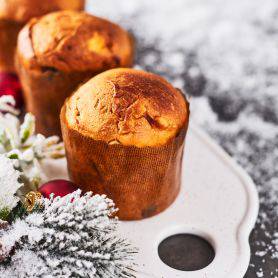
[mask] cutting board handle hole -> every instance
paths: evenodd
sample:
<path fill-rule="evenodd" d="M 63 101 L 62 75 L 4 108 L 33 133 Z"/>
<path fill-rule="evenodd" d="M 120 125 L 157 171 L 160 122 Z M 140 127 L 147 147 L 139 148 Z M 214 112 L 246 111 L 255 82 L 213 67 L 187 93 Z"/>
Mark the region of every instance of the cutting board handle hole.
<path fill-rule="evenodd" d="M 180 233 L 180 234 L 171 235 L 163 240 L 158 246 L 158 254 L 160 258 L 164 263 L 170 267 L 178 270 L 187 271 L 195 271 L 200 270 L 206 267 L 213 261 L 215 257 L 215 253 L 214 249 L 210 243 L 205 239 L 199 236 L 191 234 Z"/>

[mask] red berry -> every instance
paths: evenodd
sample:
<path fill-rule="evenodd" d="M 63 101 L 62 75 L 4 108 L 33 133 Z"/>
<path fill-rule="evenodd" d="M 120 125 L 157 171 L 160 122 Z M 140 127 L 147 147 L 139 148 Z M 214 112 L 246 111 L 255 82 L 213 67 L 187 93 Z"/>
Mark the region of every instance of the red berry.
<path fill-rule="evenodd" d="M 58 196 L 62 197 L 77 190 L 78 188 L 78 186 L 70 181 L 64 180 L 52 180 L 40 186 L 38 190 L 45 198 L 50 198 L 50 194 L 54 193 L 52 194 L 57 197 Z"/>
<path fill-rule="evenodd" d="M 7 73 L 0 73 L 0 97 L 4 95 L 9 95 L 13 96 L 16 102 L 16 106 L 17 108 L 21 108 L 23 104 L 23 100 L 21 86 L 19 81 L 16 75 L 15 74 Z"/>

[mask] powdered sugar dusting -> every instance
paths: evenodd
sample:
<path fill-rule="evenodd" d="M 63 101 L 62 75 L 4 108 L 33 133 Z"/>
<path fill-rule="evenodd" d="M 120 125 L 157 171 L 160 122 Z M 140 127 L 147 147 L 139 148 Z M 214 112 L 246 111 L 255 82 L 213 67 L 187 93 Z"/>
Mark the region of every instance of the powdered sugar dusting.
<path fill-rule="evenodd" d="M 88 3 L 90 11 L 98 15 L 104 16 L 121 24 L 133 32 L 137 40 L 137 67 L 149 70 L 165 76 L 176 86 L 184 89 L 190 97 L 192 115 L 192 119 L 207 130 L 250 174 L 256 183 L 260 194 L 261 209 L 255 230 L 251 238 L 252 256 L 250 267 L 246 277 L 278 277 L 277 265 L 278 261 L 278 201 L 278 100 L 278 2 L 274 0 L 236 0 L 232 1 L 214 0 L 176 0 L 172 1 L 162 0 L 125 0 L 117 1 L 117 9 L 113 0 L 92 0 Z"/>

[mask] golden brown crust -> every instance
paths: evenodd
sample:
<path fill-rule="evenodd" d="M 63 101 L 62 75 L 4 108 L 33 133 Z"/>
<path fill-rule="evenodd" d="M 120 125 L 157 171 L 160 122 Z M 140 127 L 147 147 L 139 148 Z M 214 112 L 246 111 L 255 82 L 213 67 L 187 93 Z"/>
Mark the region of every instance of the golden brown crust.
<path fill-rule="evenodd" d="M 138 147 L 155 146 L 160 146 L 167 143 L 178 134 L 180 130 L 188 124 L 189 116 L 189 106 L 184 96 L 168 82 L 164 79 L 156 75 L 142 71 L 122 68 L 118 69 L 110 70 L 98 75 L 82 86 L 66 101 L 65 105 L 66 111 L 65 118 L 69 127 L 78 132 L 95 140 L 99 140 L 104 141 L 110 144 L 119 144 Z"/>
<path fill-rule="evenodd" d="M 19 22 L 26 22 L 30 19 L 34 17 L 41 16 L 48 13 L 55 11 L 62 10 L 83 10 L 84 8 L 85 0 L 0 0 L 0 19 L 12 20 Z"/>
<path fill-rule="evenodd" d="M 65 72 L 80 71 L 85 71 L 100 72 L 104 70 L 116 67 L 128 67 L 132 65 L 133 57 L 133 45 L 129 34 L 119 26 L 108 21 L 82 12 L 66 11 L 62 11 L 49 14 L 41 18 L 31 20 L 19 34 L 18 45 L 18 54 L 20 59 L 25 66 L 33 68 L 42 67 L 51 67 Z"/>

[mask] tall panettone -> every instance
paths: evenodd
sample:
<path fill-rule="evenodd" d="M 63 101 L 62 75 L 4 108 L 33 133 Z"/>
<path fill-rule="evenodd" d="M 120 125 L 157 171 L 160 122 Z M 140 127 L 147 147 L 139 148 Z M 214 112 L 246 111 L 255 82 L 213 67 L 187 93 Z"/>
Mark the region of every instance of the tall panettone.
<path fill-rule="evenodd" d="M 61 112 L 61 125 L 67 156 L 69 173 L 73 181 L 81 186 L 83 190 L 106 194 L 113 199 L 119 209 L 119 218 L 129 220 L 140 219 L 154 215 L 164 210 L 173 202 L 179 191 L 181 179 L 181 165 L 183 153 L 184 142 L 189 120 L 189 105 L 182 93 L 161 77 L 147 72 L 131 69 L 113 69 L 96 76 L 82 86 L 70 97 L 66 101 Z"/>

